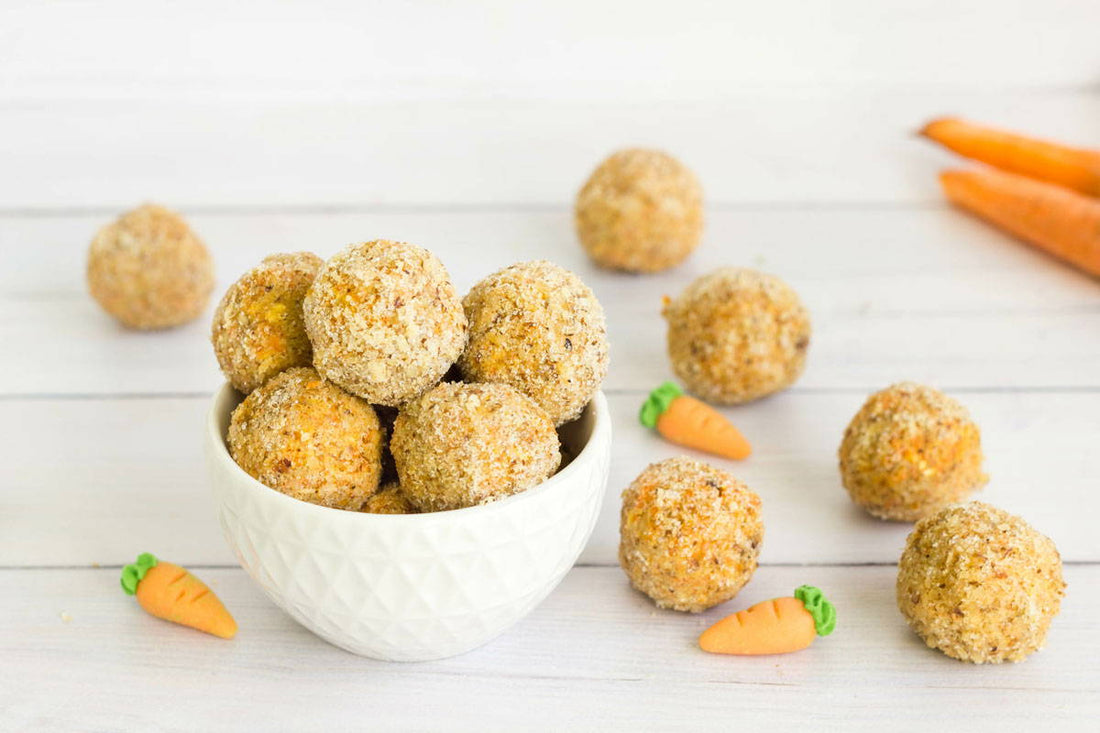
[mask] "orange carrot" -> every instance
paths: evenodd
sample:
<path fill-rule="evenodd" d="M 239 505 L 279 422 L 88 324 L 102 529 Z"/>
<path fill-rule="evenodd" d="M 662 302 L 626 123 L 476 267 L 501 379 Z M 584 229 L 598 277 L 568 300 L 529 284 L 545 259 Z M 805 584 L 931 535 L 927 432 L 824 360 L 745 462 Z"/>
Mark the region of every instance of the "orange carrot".
<path fill-rule="evenodd" d="M 952 118 L 940 118 L 928 123 L 919 133 L 966 157 L 974 159 L 1004 170 L 1067 187 L 1092 196 L 1100 196 L 1100 150 L 1078 149 L 1003 131 Z"/>
<path fill-rule="evenodd" d="M 700 647 L 706 652 L 740 655 L 762 655 L 787 653 L 807 648 L 818 635 L 826 636 L 836 628 L 836 610 L 817 587 L 804 585 L 795 590 L 793 597 L 784 597 L 758 603 L 723 619 L 704 631 L 699 640 Z"/>
<path fill-rule="evenodd" d="M 1100 202 L 1057 186 L 990 169 L 978 170 L 948 170 L 940 174 L 941 184 L 950 201 L 1006 231 L 1095 276 L 1100 276 Z"/>
<path fill-rule="evenodd" d="M 751 454 L 751 446 L 738 430 L 721 413 L 697 399 L 684 395 L 681 389 L 672 382 L 666 382 L 654 390 L 642 407 L 640 417 L 642 424 L 655 429 L 664 437 L 674 443 L 736 460 L 744 459 Z"/>
<path fill-rule="evenodd" d="M 134 564 L 123 567 L 121 582 L 124 591 L 129 595 L 136 595 L 141 606 L 152 615 L 170 621 L 195 628 L 222 638 L 232 638 L 236 633 L 238 625 L 220 601 L 203 582 L 184 569 L 174 564 L 159 561 L 151 553 L 141 553 Z"/>

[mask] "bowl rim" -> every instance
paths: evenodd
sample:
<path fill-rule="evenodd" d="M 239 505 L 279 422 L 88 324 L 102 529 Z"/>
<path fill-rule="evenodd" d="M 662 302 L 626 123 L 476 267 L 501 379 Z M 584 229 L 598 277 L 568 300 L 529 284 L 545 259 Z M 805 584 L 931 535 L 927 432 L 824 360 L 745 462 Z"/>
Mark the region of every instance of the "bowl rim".
<path fill-rule="evenodd" d="M 227 444 L 227 435 L 221 430 L 219 414 L 224 403 L 241 394 L 227 381 L 213 394 L 206 421 L 206 439 L 210 458 L 217 461 L 221 470 L 227 470 L 243 480 L 245 486 L 264 500 L 282 504 L 290 510 L 310 513 L 340 521 L 364 522 L 419 523 L 471 520 L 503 511 L 525 501 L 549 492 L 568 481 L 581 470 L 581 464 L 590 464 L 597 459 L 595 444 L 599 442 L 610 444 L 610 418 L 605 393 L 599 389 L 583 410 L 593 410 L 591 432 L 582 449 L 567 466 L 539 484 L 529 489 L 489 503 L 449 510 L 414 514 L 378 514 L 327 507 L 291 497 L 262 483 L 243 470 L 230 455 Z"/>

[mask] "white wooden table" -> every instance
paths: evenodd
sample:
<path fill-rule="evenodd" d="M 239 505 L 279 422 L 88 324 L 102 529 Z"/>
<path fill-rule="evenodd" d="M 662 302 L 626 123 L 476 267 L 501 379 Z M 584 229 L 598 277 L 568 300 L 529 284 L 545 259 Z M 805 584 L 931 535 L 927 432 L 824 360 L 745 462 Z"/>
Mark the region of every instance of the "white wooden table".
<path fill-rule="evenodd" d="M 184 3 L 63 4 L 16 0 L 0 10 L 0 730 L 174 730 L 399 728 L 724 729 L 753 722 L 857 729 L 1091 727 L 1100 713 L 1100 546 L 1094 526 L 1100 507 L 1100 284 L 1001 236 L 941 203 L 934 174 L 952 160 L 910 134 L 928 116 L 955 113 L 1085 144 L 1100 145 L 1100 7 L 1090 0 L 891 3 L 592 3 L 448 5 Z M 500 640 L 463 657 L 439 663 L 397 665 L 356 658 L 311 636 L 268 602 L 237 566 L 216 528 L 199 449 L 200 422 L 219 377 L 207 340 L 209 318 L 164 334 L 128 333 L 115 326 L 84 293 L 84 253 L 93 231 L 120 211 L 150 198 L 182 209 L 215 253 L 220 291 L 267 252 L 310 249 L 327 256 L 349 242 L 378 237 L 408 239 L 440 254 L 460 288 L 513 261 L 545 257 L 575 271 L 596 290 L 608 313 L 613 359 L 607 386 L 617 437 L 604 513 L 581 563 L 543 605 Z M 754 457 L 731 468 L 763 497 L 767 534 L 759 571 L 735 602 L 698 616 L 662 612 L 630 589 L 616 562 L 618 493 L 650 461 L 677 453 L 635 423 L 646 391 L 669 376 L 658 299 L 721 263 L 753 266 L 780 274 L 800 292 L 815 318 L 808 370 L 795 387 L 771 399 L 727 411 L 754 443 Z M 980 498 L 1020 514 L 1057 542 L 1065 561 L 1069 591 L 1044 651 L 1019 664 L 977 668 L 925 649 L 894 608 L 894 566 L 909 527 L 877 522 L 852 507 L 839 483 L 835 454 L 844 426 L 869 392 L 905 378 L 937 385 L 966 403 L 981 426 L 992 481 Z M 610 150 L 630 143 L 668 148 L 699 172 L 709 198 L 706 241 L 688 263 L 671 273 L 642 278 L 597 271 L 582 255 L 571 231 L 571 197 L 593 165 Z M 722 615 L 805 582 L 824 587 L 840 611 L 839 632 L 797 656 L 753 659 L 709 657 L 693 647 L 697 633 Z M 118 589 L 119 567 L 145 549 L 190 567 L 210 583 L 240 621 L 239 637 L 228 643 L 151 619 Z"/>

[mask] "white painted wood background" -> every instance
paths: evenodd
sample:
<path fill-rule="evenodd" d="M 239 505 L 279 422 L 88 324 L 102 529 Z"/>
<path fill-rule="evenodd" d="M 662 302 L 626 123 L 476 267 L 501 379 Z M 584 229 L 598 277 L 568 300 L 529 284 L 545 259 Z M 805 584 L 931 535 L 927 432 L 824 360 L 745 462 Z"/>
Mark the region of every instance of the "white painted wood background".
<path fill-rule="evenodd" d="M 864 729 L 1090 727 L 1100 713 L 1100 545 L 1091 526 L 1100 509 L 1095 453 L 1100 429 L 1100 284 L 990 230 L 942 204 L 934 174 L 953 159 L 912 136 L 925 118 L 950 112 L 1100 147 L 1100 7 L 1090 0 L 930 2 L 411 3 L 9 2 L 0 5 L 0 672 L 0 730 L 182 730 L 383 728 L 724 729 L 743 723 Z M 446 663 L 389 665 L 353 657 L 311 636 L 267 602 L 236 565 L 215 525 L 199 449 L 200 422 L 219 377 L 207 341 L 208 318 L 168 333 L 135 335 L 118 329 L 84 294 L 84 252 L 93 231 L 123 209 L 150 198 L 182 209 L 215 253 L 220 290 L 268 252 L 304 248 L 328 256 L 347 242 L 382 236 L 409 240 L 437 251 L 462 290 L 499 265 L 544 256 L 580 273 L 608 309 L 613 362 L 607 385 L 617 438 L 605 510 L 582 563 L 533 615 L 490 646 Z M 720 263 L 750 265 L 782 275 L 802 294 L 814 317 L 814 336 L 807 374 L 786 394 L 727 412 L 755 443 L 754 457 L 731 468 L 764 498 L 767 533 L 760 569 L 737 601 L 698 617 L 661 612 L 630 589 L 616 563 L 618 493 L 647 462 L 677 453 L 634 423 L 645 391 L 669 376 L 658 300 Z M 908 527 L 869 520 L 849 504 L 837 477 L 835 453 L 844 426 L 869 392 L 904 378 L 937 384 L 966 403 L 982 427 L 991 481 L 981 498 L 1024 516 L 1059 544 L 1071 587 L 1045 650 L 1019 665 L 973 668 L 923 648 L 893 607 L 894 566 Z M 696 256 L 673 273 L 643 278 L 601 272 L 586 262 L 571 233 L 572 194 L 603 154 L 630 143 L 672 150 L 699 173 L 708 196 L 708 233 Z M 738 607 L 789 591 L 804 581 L 823 586 L 841 611 L 839 632 L 797 656 L 748 660 L 710 657 L 692 647 L 702 627 Z M 118 567 L 146 548 L 197 570 L 227 602 L 242 627 L 229 644 L 150 619 L 117 589 Z"/>

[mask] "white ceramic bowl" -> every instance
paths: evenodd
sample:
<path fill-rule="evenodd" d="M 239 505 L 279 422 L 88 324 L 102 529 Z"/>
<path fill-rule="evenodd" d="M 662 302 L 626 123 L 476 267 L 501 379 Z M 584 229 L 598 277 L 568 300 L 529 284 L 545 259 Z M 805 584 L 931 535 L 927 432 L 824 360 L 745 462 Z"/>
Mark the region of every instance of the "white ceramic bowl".
<path fill-rule="evenodd" d="M 538 487 L 494 503 L 447 512 L 414 515 L 376 515 L 331 509 L 292 499 L 255 481 L 230 458 L 225 441 L 230 415 L 242 397 L 227 384 L 215 396 L 204 441 L 216 505 L 224 535 L 244 568 L 273 601 L 304 626 L 331 643 L 355 653 L 379 659 L 409 661 L 445 658 L 476 648 L 505 631 L 532 610 L 561 581 L 583 549 L 594 527 L 607 481 L 611 440 L 610 420 L 604 395 L 600 392 L 577 421 L 562 430 L 563 445 L 577 458 Z"/>

